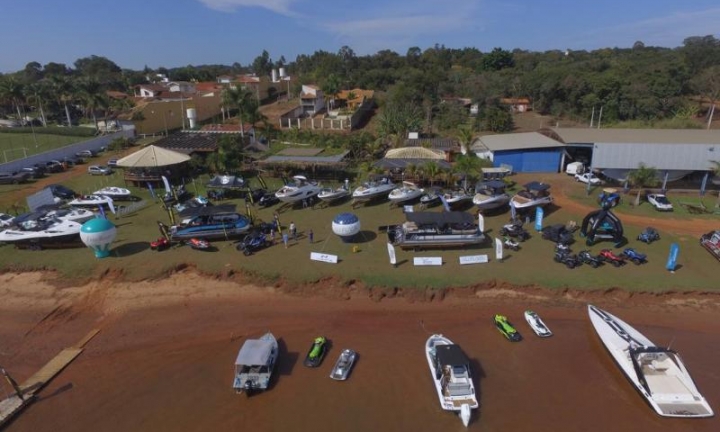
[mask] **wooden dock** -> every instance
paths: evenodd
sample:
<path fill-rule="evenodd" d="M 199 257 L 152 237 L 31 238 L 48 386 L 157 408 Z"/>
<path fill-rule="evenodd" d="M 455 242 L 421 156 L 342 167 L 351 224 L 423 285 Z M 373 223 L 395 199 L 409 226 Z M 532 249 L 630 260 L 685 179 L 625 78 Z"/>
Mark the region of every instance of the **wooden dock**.
<path fill-rule="evenodd" d="M 22 398 L 16 394 L 0 401 L 0 427 L 4 426 L 6 422 L 28 405 L 33 401 L 41 389 L 46 385 L 76 358 L 83 351 L 84 347 L 94 336 L 98 334 L 99 329 L 94 329 L 79 341 L 75 346 L 64 349 L 39 370 L 24 382 L 18 386 L 22 394 Z"/>

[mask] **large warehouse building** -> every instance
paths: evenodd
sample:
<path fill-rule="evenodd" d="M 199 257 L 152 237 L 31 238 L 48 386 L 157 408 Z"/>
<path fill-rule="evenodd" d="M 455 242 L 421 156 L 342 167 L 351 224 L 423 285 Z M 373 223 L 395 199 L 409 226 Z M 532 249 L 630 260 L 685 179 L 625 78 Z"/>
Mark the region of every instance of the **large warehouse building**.
<path fill-rule="evenodd" d="M 495 167 L 511 166 L 514 172 L 557 172 L 562 168 L 565 152 L 565 144 L 536 132 L 516 133 L 484 136 L 477 138 L 471 147 L 471 151 L 475 152 L 481 158 L 492 160 Z"/>

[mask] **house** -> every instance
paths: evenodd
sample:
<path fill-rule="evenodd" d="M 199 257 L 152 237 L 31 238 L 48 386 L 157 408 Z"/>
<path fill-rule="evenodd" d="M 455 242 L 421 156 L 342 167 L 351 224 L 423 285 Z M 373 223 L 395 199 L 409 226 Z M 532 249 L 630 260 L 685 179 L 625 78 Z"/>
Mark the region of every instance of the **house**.
<path fill-rule="evenodd" d="M 316 85 L 302 85 L 302 91 L 300 97 L 301 101 L 302 115 L 308 116 L 312 116 L 324 109 L 325 103 L 323 92 Z"/>
<path fill-rule="evenodd" d="M 449 162 L 453 161 L 453 155 L 461 152 L 460 144 L 454 138 L 418 138 L 416 133 L 410 133 L 410 138 L 405 140 L 405 147 L 423 147 L 429 149 L 443 152 L 445 160 Z"/>
<path fill-rule="evenodd" d="M 520 98 L 501 98 L 499 101 L 501 104 L 510 106 L 513 112 L 526 112 L 532 110 L 530 99 L 522 97 Z"/>
<path fill-rule="evenodd" d="M 336 101 L 342 101 L 347 108 L 352 111 L 359 109 L 367 103 L 373 102 L 374 96 L 374 90 L 365 90 L 356 88 L 351 90 L 342 90 L 334 97 Z"/>
<path fill-rule="evenodd" d="M 545 172 L 554 173 L 559 171 L 563 165 L 563 160 L 565 153 L 565 144 L 535 131 L 527 133 L 515 133 L 488 135 L 477 138 L 470 148 L 479 158 L 491 160 L 494 167 L 511 166 L 513 172 Z"/>
<path fill-rule="evenodd" d="M 196 91 L 195 84 L 190 82 L 184 81 L 174 81 L 167 83 L 167 87 L 170 92 L 195 93 Z"/>
<path fill-rule="evenodd" d="M 170 90 L 165 86 L 166 85 L 153 83 L 151 84 L 139 84 L 134 86 L 134 93 L 135 97 L 147 98 L 158 97 L 164 92 L 166 93 Z"/>

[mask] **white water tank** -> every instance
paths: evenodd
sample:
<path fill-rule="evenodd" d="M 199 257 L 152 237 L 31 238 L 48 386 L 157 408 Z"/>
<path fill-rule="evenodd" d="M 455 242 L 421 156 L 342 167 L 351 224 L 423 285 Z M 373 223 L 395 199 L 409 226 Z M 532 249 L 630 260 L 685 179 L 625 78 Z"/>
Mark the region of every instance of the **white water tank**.
<path fill-rule="evenodd" d="M 277 69 L 272 69 L 271 74 L 272 78 L 272 82 L 278 82 L 278 73 Z"/>
<path fill-rule="evenodd" d="M 280 67 L 282 68 L 279 68 L 279 74 L 280 78 L 285 78 L 287 75 L 284 67 Z"/>
<path fill-rule="evenodd" d="M 186 111 L 187 117 L 189 121 L 189 128 L 192 129 L 196 127 L 197 116 L 195 108 L 188 108 Z"/>

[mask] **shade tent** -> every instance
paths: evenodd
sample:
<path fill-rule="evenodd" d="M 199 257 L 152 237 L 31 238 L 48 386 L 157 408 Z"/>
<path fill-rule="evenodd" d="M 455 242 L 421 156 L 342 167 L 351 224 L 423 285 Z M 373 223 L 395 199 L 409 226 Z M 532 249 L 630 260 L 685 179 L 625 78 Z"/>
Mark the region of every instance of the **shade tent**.
<path fill-rule="evenodd" d="M 178 164 L 190 160 L 190 156 L 185 154 L 152 145 L 150 145 L 117 161 L 117 166 L 128 168 L 141 168 L 160 167 Z"/>
<path fill-rule="evenodd" d="M 429 149 L 422 147 L 404 147 L 388 150 L 385 155 L 385 159 L 416 159 L 439 160 L 445 160 L 444 152 L 437 150 Z"/>

